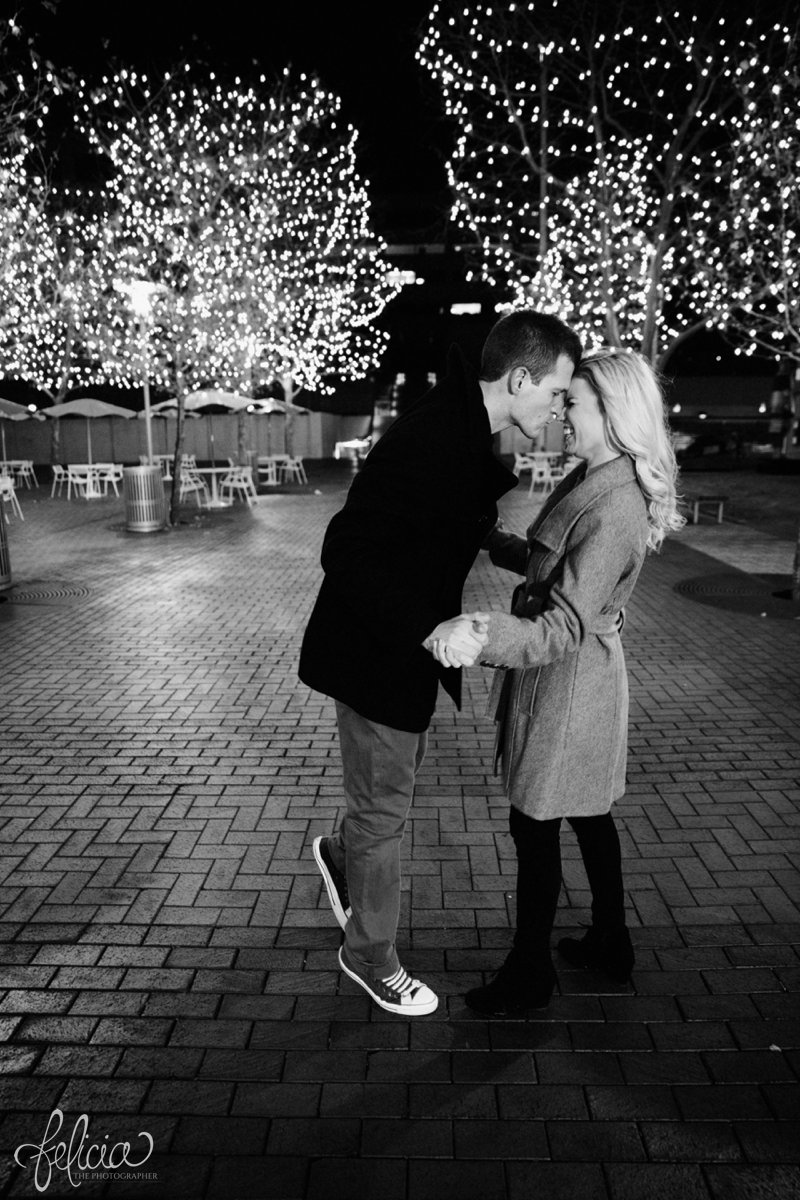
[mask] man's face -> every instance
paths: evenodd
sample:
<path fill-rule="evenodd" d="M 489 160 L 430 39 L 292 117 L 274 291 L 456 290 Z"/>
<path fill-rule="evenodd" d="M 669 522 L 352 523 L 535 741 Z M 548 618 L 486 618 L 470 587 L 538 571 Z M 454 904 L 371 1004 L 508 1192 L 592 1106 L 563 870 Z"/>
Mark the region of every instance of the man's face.
<path fill-rule="evenodd" d="M 563 354 L 558 359 L 554 370 L 543 378 L 538 384 L 533 382 L 528 371 L 521 367 L 522 377 L 512 371 L 510 382 L 512 397 L 509 409 L 510 422 L 529 438 L 534 439 L 553 416 L 559 417 L 563 410 L 564 400 L 573 375 L 574 364 L 571 358 Z"/>

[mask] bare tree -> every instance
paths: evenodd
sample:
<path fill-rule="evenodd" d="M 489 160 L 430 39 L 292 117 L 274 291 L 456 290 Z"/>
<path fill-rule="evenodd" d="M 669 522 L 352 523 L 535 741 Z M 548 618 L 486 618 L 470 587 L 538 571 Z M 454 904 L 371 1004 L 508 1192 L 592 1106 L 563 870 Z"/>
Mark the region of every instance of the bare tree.
<path fill-rule="evenodd" d="M 722 222 L 731 241 L 731 252 L 725 263 L 725 285 L 731 297 L 731 308 L 722 331 L 746 354 L 767 353 L 783 366 L 790 380 L 789 399 L 782 449 L 785 455 L 793 445 L 800 416 L 800 60 L 798 35 L 785 35 L 780 55 L 776 53 L 767 67 L 755 57 L 742 63 L 736 81 L 742 104 L 742 118 L 732 145 L 728 166 L 729 196 Z M 800 534 L 799 530 L 793 573 L 793 599 L 800 599 Z"/>
<path fill-rule="evenodd" d="M 743 108 L 742 119 L 732 145 L 728 168 L 729 190 L 727 211 L 721 216 L 732 250 L 725 264 L 725 283 L 731 297 L 731 310 L 722 328 L 744 353 L 765 353 L 787 363 L 792 377 L 800 364 L 800 61 L 797 37 L 786 37 L 782 55 L 774 59 L 767 70 L 756 59 L 746 62 L 736 77 Z"/>
<path fill-rule="evenodd" d="M 69 72 L 59 71 L 38 53 L 35 38 L 25 29 L 25 17 L 21 10 L 0 18 L 0 156 L 13 155 L 21 151 L 29 154 L 41 140 L 47 116 L 54 97 L 59 96 L 69 80 Z M 41 4 L 33 6 L 44 10 L 55 11 L 57 0 L 41 0 Z"/>
<path fill-rule="evenodd" d="M 658 0 L 646 10 L 626 0 L 608 7 L 589 0 L 535 0 L 527 5 L 508 0 L 500 4 L 473 3 L 464 8 L 436 5 L 417 55 L 441 86 L 448 115 L 455 121 L 457 142 L 448 166 L 459 230 L 474 250 L 475 270 L 498 285 L 514 305 L 538 303 L 561 312 L 593 340 L 634 348 L 662 366 L 679 343 L 727 310 L 728 297 L 713 271 L 697 270 L 697 262 L 720 264 L 728 251 L 717 225 L 724 156 L 737 110 L 734 75 L 743 56 L 768 61 L 775 33 L 769 20 L 760 30 L 748 15 L 725 16 L 731 7 L 713 0 L 698 14 Z"/>

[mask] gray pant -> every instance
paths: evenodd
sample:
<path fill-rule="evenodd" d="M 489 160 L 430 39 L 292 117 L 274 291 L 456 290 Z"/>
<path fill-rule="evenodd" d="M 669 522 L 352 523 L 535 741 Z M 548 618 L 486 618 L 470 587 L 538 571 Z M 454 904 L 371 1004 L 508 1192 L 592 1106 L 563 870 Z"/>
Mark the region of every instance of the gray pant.
<path fill-rule="evenodd" d="M 409 733 L 371 722 L 337 700 L 336 705 L 347 810 L 335 835 L 327 842 L 334 865 L 346 875 L 352 914 L 345 931 L 345 947 L 348 959 L 369 977 L 382 979 L 397 970 L 399 963 L 395 945 L 400 906 L 400 848 L 412 799 L 416 775 L 423 761 L 427 744 L 427 733 Z"/>

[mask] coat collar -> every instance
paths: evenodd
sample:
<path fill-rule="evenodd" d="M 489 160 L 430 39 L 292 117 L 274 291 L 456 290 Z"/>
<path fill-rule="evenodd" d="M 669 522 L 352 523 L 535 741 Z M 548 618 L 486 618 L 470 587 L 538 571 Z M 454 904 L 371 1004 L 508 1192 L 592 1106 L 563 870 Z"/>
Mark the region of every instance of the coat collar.
<path fill-rule="evenodd" d="M 606 494 L 637 481 L 633 460 L 628 455 L 622 455 L 588 473 L 584 462 L 569 474 L 552 494 L 528 532 L 528 538 L 544 544 L 553 550 L 562 545 L 569 531 L 582 513 Z"/>
<path fill-rule="evenodd" d="M 493 435 L 477 372 L 467 361 L 457 345 L 452 345 L 448 354 L 446 384 L 456 402 L 462 406 L 464 442 L 462 448 L 463 460 L 462 467 L 473 473 L 474 477 L 485 479 L 488 497 L 494 502 L 519 484 L 518 477 L 497 458 L 493 451 Z"/>

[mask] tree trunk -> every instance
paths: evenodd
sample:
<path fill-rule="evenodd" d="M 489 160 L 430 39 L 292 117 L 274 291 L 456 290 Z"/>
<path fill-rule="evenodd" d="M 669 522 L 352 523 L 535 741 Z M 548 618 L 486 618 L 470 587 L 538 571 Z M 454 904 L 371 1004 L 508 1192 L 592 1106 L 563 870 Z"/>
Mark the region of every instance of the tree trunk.
<path fill-rule="evenodd" d="M 247 419 L 248 415 L 246 409 L 240 409 L 237 415 L 237 454 L 239 466 L 249 466 L 246 443 L 247 437 Z"/>
<path fill-rule="evenodd" d="M 285 420 L 285 451 L 287 455 L 294 457 L 294 448 L 293 437 L 294 431 L 293 426 L 294 418 L 292 409 L 288 408 L 286 413 Z M 287 373 L 282 375 L 280 380 L 285 402 L 290 406 L 296 393 L 293 388 L 292 374 Z"/>
<path fill-rule="evenodd" d="M 539 258 L 538 269 L 542 271 L 549 244 L 548 179 L 548 143 L 550 135 L 547 96 L 548 72 L 541 45 L 539 49 L 540 63 L 539 92 L 540 116 L 539 124 L 540 140 L 540 156 L 541 170 L 539 176 Z"/>
<path fill-rule="evenodd" d="M 179 507 L 181 475 L 181 461 L 183 450 L 185 415 L 184 403 L 185 397 L 185 388 L 181 371 L 176 371 L 176 398 L 178 402 L 176 425 L 176 435 L 172 471 L 172 483 L 169 514 L 169 524 L 174 526 L 179 521 Z"/>
<path fill-rule="evenodd" d="M 795 437 L 800 417 L 800 380 L 798 380 L 798 371 L 800 367 L 797 361 L 789 359 L 789 394 L 788 398 L 789 410 L 786 414 L 786 423 L 782 439 L 781 450 L 781 457 L 792 457 Z"/>
<path fill-rule="evenodd" d="M 74 328 L 71 319 L 68 323 L 65 341 L 64 355 L 57 389 L 55 393 L 46 392 L 53 406 L 64 402 L 70 390 L 70 386 L 74 338 Z M 59 463 L 61 452 L 61 431 L 59 419 L 54 419 L 52 423 L 51 438 L 51 465 Z"/>

